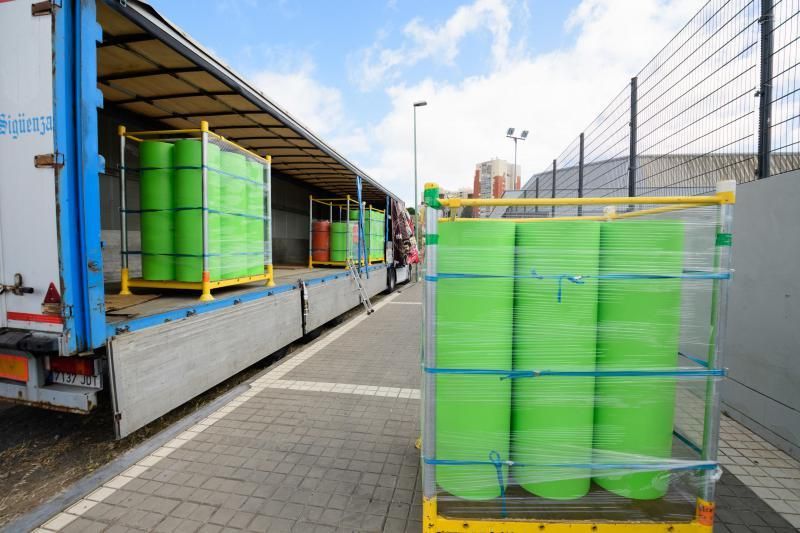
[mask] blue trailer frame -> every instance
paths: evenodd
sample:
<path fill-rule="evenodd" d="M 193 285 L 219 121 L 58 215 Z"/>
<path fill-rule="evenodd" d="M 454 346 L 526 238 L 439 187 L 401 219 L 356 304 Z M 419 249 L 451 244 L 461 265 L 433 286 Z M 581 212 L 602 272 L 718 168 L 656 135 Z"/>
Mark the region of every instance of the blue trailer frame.
<path fill-rule="evenodd" d="M 106 342 L 102 252 L 100 237 L 100 199 L 98 175 L 105 166 L 98 150 L 97 109 L 103 105 L 102 95 L 96 86 L 97 73 L 96 44 L 102 39 L 102 31 L 96 20 L 96 8 L 93 0 L 81 0 L 77 2 L 63 2 L 60 7 L 53 9 L 54 24 L 53 41 L 54 61 L 53 100 L 55 153 L 64 166 L 56 167 L 60 270 L 66 345 L 69 354 L 84 352 L 103 346 Z"/>

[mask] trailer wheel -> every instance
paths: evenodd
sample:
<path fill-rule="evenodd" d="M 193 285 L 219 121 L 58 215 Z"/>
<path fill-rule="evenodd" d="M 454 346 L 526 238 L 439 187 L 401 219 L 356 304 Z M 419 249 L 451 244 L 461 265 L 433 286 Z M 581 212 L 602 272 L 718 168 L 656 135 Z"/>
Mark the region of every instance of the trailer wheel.
<path fill-rule="evenodd" d="M 396 273 L 394 268 L 390 267 L 387 271 L 387 291 L 386 289 L 387 294 L 391 294 L 395 290 L 396 286 Z"/>

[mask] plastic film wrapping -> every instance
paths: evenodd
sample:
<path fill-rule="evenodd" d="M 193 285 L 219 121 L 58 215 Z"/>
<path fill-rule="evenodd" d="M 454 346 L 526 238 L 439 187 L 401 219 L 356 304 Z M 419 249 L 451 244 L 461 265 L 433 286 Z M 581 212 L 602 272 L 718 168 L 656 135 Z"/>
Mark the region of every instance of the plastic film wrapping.
<path fill-rule="evenodd" d="M 712 311 L 731 272 L 719 255 L 728 253 L 720 205 L 629 211 L 599 220 L 438 220 L 426 238 L 426 300 L 425 334 L 435 342 L 424 341 L 423 427 L 434 438 L 423 438 L 424 497 L 435 502 L 438 515 L 458 519 L 688 523 L 696 520 L 698 506 L 712 502 L 718 471 L 715 439 L 719 413 L 712 402 L 725 371 L 714 360 L 717 317 Z M 427 198 L 426 218 L 439 213 Z"/>
<path fill-rule="evenodd" d="M 140 174 L 141 209 L 126 209 L 126 215 L 137 214 L 142 218 L 142 251 L 125 250 L 126 254 L 142 254 L 145 281 L 196 283 L 203 281 L 206 261 L 209 282 L 239 279 L 246 282 L 249 277 L 266 275 L 265 265 L 271 262 L 270 238 L 267 225 L 269 221 L 269 200 L 268 163 L 263 159 L 209 132 L 205 147 L 205 165 L 203 159 L 203 141 L 198 138 L 143 140 L 135 136 L 129 137 L 139 142 L 139 167 L 126 164 L 126 171 Z M 206 179 L 205 207 L 203 189 L 203 175 Z M 204 213 L 207 224 L 204 236 Z M 134 286 L 149 286 L 143 282 Z"/>
<path fill-rule="evenodd" d="M 174 238 L 173 186 L 174 172 L 172 168 L 173 144 L 154 141 L 142 142 L 140 148 L 141 173 L 140 180 L 141 230 L 142 262 L 142 277 L 147 280 L 171 280 L 175 277 Z"/>
<path fill-rule="evenodd" d="M 513 369 L 527 371 L 544 368 L 561 371 L 594 369 L 597 331 L 597 303 L 600 224 L 593 222 L 566 222 L 518 225 L 516 235 L 516 271 L 514 357 Z M 553 376 L 545 380 L 524 379 L 514 380 L 514 400 L 512 412 L 512 459 L 519 464 L 591 464 L 595 383 L 594 377 Z M 588 494 L 591 468 L 546 468 L 521 465 L 513 470 L 521 487 L 535 495 L 555 499 L 572 499 Z M 579 284 L 561 277 L 578 272 L 591 277 Z"/>
<path fill-rule="evenodd" d="M 441 225 L 439 237 L 440 256 L 439 269 L 444 273 L 482 274 L 488 277 L 442 279 L 438 285 L 437 304 L 439 325 L 437 339 L 438 365 L 443 368 L 493 368 L 510 371 L 512 367 L 513 281 L 515 227 L 513 223 L 483 224 L 479 222 Z M 492 453 L 508 459 L 510 446 L 511 380 L 502 381 L 493 376 L 443 375 L 436 378 L 436 447 L 440 456 L 463 462 L 478 461 L 486 464 L 441 465 L 437 468 L 436 479 L 442 488 L 455 496 L 470 500 L 493 499 L 501 494 L 495 467 L 486 461 Z"/>

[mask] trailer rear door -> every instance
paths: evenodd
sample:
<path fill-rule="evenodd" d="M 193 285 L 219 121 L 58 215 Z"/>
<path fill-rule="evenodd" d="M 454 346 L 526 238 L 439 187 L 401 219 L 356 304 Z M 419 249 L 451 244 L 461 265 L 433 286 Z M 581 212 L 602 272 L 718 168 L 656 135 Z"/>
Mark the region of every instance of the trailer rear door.
<path fill-rule="evenodd" d="M 11 327 L 48 332 L 61 332 L 64 326 L 60 303 L 61 287 L 59 269 L 55 165 L 54 155 L 52 18 L 48 14 L 34 15 L 31 0 L 0 1 L 0 62 L 3 72 L 0 76 L 0 284 L 4 285 L 0 299 L 0 327 Z M 50 288 L 49 303 L 44 303 Z"/>

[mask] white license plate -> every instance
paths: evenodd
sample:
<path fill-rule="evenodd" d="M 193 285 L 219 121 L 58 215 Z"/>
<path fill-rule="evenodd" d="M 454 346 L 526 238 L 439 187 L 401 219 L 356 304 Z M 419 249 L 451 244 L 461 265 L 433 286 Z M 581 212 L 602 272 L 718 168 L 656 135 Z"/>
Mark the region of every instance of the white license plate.
<path fill-rule="evenodd" d="M 78 374 L 74 374 L 52 371 L 54 372 L 50 372 L 50 379 L 51 383 L 55 383 L 88 387 L 98 389 L 103 389 L 103 384 L 102 375 L 87 376 Z"/>

